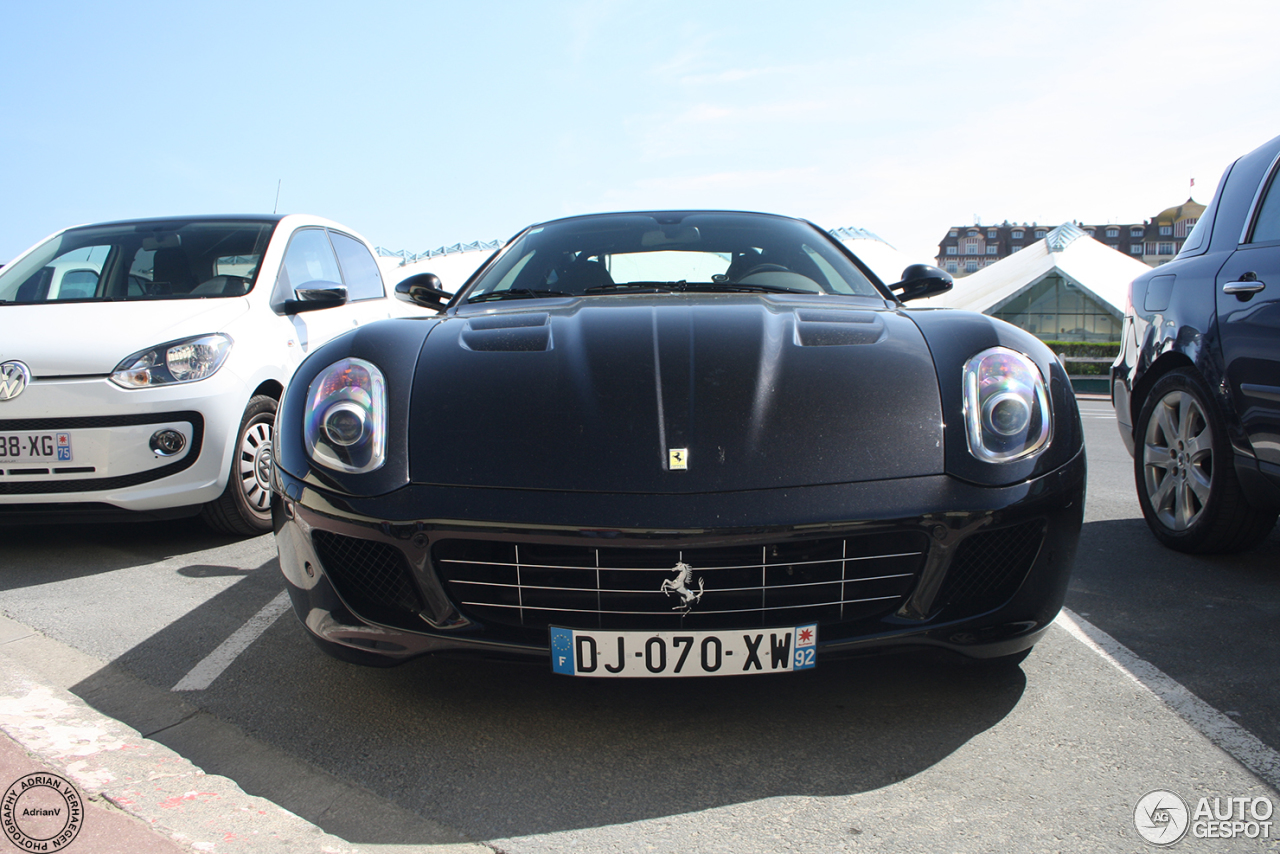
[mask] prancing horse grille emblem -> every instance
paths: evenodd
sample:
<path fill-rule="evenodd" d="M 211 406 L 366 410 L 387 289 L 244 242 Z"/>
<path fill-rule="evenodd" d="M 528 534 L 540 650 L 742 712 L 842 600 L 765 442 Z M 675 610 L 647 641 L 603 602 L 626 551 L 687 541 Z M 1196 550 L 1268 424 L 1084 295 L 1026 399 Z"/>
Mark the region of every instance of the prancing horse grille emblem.
<path fill-rule="evenodd" d="M 12 400 L 21 394 L 25 389 L 30 380 L 30 374 L 26 365 L 17 361 L 10 361 L 0 364 L 0 402 Z"/>
<path fill-rule="evenodd" d="M 698 577 L 698 589 L 696 593 L 688 587 L 692 575 L 692 568 L 689 564 L 679 561 L 674 568 L 677 574 L 674 579 L 664 579 L 659 590 L 669 597 L 673 592 L 680 596 L 681 602 L 671 610 L 679 610 L 687 614 L 691 610 L 692 606 L 700 601 L 704 592 L 705 578 Z"/>

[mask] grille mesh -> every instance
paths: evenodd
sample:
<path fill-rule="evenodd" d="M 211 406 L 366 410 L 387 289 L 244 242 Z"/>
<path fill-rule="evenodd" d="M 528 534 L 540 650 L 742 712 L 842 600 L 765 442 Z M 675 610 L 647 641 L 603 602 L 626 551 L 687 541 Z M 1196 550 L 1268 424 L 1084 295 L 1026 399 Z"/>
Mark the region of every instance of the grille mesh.
<path fill-rule="evenodd" d="M 952 617 L 981 613 L 998 607 L 1011 598 L 1032 566 L 1043 541 L 1046 524 L 1041 520 L 1032 520 L 1014 526 L 977 533 L 964 540 L 958 548 L 939 598 Z"/>
<path fill-rule="evenodd" d="M 390 544 L 342 535 L 316 529 L 313 533 L 313 544 L 326 574 L 344 601 L 363 616 L 376 621 L 403 624 L 406 616 L 420 612 L 423 607 L 421 598 L 409 575 L 409 568 L 401 552 Z"/>
<path fill-rule="evenodd" d="M 927 542 L 920 534 L 908 532 L 761 545 L 687 549 L 607 548 L 468 540 L 443 540 L 433 544 L 433 562 L 451 598 L 465 615 L 490 625 L 542 630 L 551 624 L 582 628 L 677 630 L 787 625 L 807 621 L 840 622 L 869 618 L 895 610 L 911 590 L 924 561 Z M 680 563 L 689 565 L 688 574 L 679 572 Z"/>

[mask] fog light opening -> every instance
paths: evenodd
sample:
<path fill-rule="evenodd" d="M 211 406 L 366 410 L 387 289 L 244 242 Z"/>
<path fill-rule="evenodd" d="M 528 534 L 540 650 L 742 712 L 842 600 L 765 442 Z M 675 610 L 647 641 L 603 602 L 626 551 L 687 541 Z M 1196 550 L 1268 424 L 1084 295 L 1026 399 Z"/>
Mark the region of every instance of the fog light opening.
<path fill-rule="evenodd" d="M 149 442 L 150 449 L 159 456 L 173 456 L 185 449 L 187 442 L 186 438 L 180 431 L 169 429 L 163 429 L 153 434 Z"/>

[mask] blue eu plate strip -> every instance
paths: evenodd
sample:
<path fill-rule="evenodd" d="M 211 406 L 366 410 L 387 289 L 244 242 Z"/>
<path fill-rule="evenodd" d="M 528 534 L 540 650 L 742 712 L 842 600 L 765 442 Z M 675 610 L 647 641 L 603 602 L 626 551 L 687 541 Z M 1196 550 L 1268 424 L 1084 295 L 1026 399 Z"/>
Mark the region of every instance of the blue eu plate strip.
<path fill-rule="evenodd" d="M 575 666 L 573 644 L 573 632 L 569 629 L 552 627 L 550 636 L 553 672 L 570 675 L 575 675 Z"/>

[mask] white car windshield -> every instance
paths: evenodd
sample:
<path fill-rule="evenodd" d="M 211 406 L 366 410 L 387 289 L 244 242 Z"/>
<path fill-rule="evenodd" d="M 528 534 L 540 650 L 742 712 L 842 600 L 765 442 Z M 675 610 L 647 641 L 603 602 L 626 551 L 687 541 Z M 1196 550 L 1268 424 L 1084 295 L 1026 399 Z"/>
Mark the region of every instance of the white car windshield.
<path fill-rule="evenodd" d="M 0 272 L 0 305 L 105 300 L 144 300 L 242 296 L 253 288 L 262 254 L 275 226 L 275 221 L 174 220 L 121 223 L 70 229 L 55 236 Z"/>

